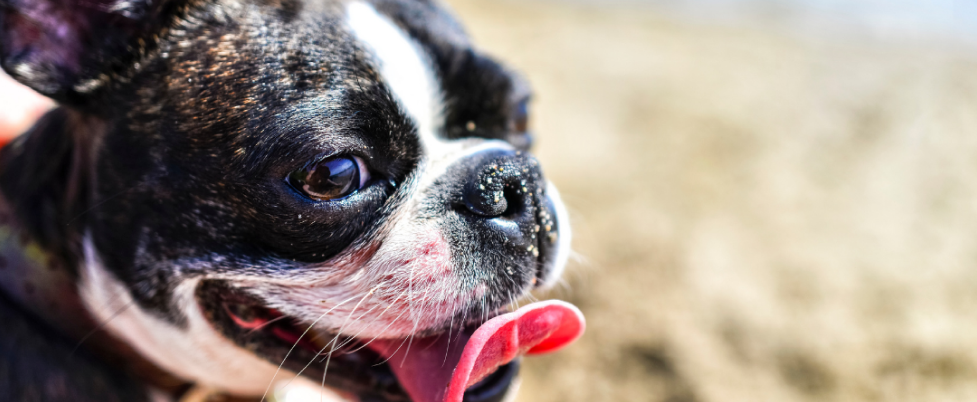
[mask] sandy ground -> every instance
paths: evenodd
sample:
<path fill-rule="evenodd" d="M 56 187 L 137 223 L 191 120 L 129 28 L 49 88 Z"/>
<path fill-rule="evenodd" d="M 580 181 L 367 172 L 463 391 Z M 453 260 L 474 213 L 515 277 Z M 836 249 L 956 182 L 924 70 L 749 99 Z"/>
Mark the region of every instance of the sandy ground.
<path fill-rule="evenodd" d="M 724 27 L 677 22 L 648 11 L 512 1 L 451 0 L 479 43 L 526 73 L 538 92 L 535 124 L 539 157 L 571 208 L 579 258 L 569 271 L 565 289 L 549 295 L 576 302 L 589 318 L 590 330 L 578 345 L 556 355 L 529 360 L 521 401 L 977 401 L 977 105 L 977 53 L 956 49 L 851 40 L 816 41 L 761 28 L 764 24 Z"/>
<path fill-rule="evenodd" d="M 572 210 L 577 255 L 563 288 L 546 296 L 565 298 L 579 305 L 589 317 L 590 330 L 578 344 L 555 355 L 528 360 L 520 402 L 632 401 L 977 401 L 977 134 L 977 54 L 949 48 L 800 39 L 755 26 L 725 27 L 677 22 L 648 11 L 512 1 L 451 0 L 479 43 L 527 74 L 538 93 L 533 124 L 538 134 L 537 152 Z M 3 102 L 23 102 L 29 97 L 4 87 Z"/>

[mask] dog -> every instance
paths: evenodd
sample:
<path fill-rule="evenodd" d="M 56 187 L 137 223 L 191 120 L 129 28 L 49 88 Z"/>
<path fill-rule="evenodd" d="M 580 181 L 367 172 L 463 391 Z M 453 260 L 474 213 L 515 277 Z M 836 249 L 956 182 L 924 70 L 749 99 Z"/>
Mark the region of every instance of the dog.
<path fill-rule="evenodd" d="M 276 381 L 300 378 L 336 398 L 363 401 L 497 401 L 509 396 L 521 353 L 552 351 L 578 337 L 584 326 L 578 310 L 562 302 L 544 303 L 507 313 L 506 308 L 532 291 L 556 284 L 568 259 L 570 236 L 564 205 L 529 150 L 529 85 L 515 73 L 475 48 L 449 9 L 429 0 L 3 0 L 0 4 L 0 64 L 10 76 L 61 105 L 0 151 L 0 354 L 0 399 L 7 401 L 135 401 L 188 399 L 209 389 L 228 398 L 268 398 Z"/>

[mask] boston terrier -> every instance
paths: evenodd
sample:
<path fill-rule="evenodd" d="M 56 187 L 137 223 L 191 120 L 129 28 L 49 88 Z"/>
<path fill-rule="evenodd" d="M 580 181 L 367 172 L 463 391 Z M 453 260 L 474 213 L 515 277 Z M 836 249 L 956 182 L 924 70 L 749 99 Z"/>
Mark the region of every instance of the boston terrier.
<path fill-rule="evenodd" d="M 557 350 L 580 336 L 585 325 L 578 309 L 559 300 L 517 306 L 531 290 L 552 286 L 559 279 L 569 252 L 568 220 L 558 194 L 529 150 L 529 87 L 519 76 L 476 49 L 450 11 L 433 0 L 0 0 L 0 63 L 8 75 L 60 104 L 0 153 L 0 401 L 146 401 L 273 398 L 280 383 L 307 382 L 317 392 L 312 400 L 451 402 L 499 401 L 511 396 L 520 356 Z"/>

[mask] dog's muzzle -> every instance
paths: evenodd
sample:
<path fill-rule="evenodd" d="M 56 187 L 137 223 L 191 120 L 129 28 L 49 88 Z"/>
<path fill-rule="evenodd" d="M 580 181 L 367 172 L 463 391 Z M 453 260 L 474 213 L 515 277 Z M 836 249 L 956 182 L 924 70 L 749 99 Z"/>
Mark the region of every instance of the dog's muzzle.
<path fill-rule="evenodd" d="M 537 284 L 545 281 L 546 269 L 555 252 L 559 231 L 555 208 L 552 201 L 546 194 L 546 182 L 538 161 L 529 154 L 519 151 L 493 149 L 479 152 L 471 156 L 457 168 L 462 170 L 455 176 L 464 184 L 455 206 L 472 227 L 503 242 L 502 247 L 518 253 L 528 252 L 538 261 Z"/>

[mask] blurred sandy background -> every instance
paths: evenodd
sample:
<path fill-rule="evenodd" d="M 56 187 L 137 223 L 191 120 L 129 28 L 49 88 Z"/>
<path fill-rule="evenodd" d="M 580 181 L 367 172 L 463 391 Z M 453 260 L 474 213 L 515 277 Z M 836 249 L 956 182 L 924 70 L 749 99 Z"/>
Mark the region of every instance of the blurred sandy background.
<path fill-rule="evenodd" d="M 789 1 L 754 2 L 738 9 L 736 1 L 630 2 L 453 0 L 477 42 L 527 74 L 537 91 L 534 127 L 538 135 L 537 152 L 571 209 L 579 258 L 567 275 L 567 289 L 551 294 L 577 303 L 589 318 L 589 331 L 579 344 L 551 357 L 529 359 L 521 402 L 662 401 L 977 401 L 977 46 L 976 2 L 957 1 L 806 1 L 805 8 L 793 10 Z"/>
<path fill-rule="evenodd" d="M 537 152 L 572 210 L 577 258 L 568 272 L 565 287 L 546 296 L 566 298 L 580 306 L 589 317 L 589 332 L 578 344 L 553 356 L 528 359 L 520 402 L 662 401 L 673 402 L 784 401 L 977 401 L 977 45 L 977 6 L 954 0 L 906 2 L 805 0 L 807 9 L 793 10 L 789 1 L 752 2 L 746 7 L 734 0 L 632 2 L 451 0 L 478 43 L 527 75 L 537 91 L 533 126 L 538 135 Z M 29 95 L 0 85 L 0 127 L 22 124 L 7 112 L 30 102 Z M 900 12 L 879 14 L 888 4 L 905 6 Z M 929 11 L 935 14 L 921 23 L 914 18 Z"/>

